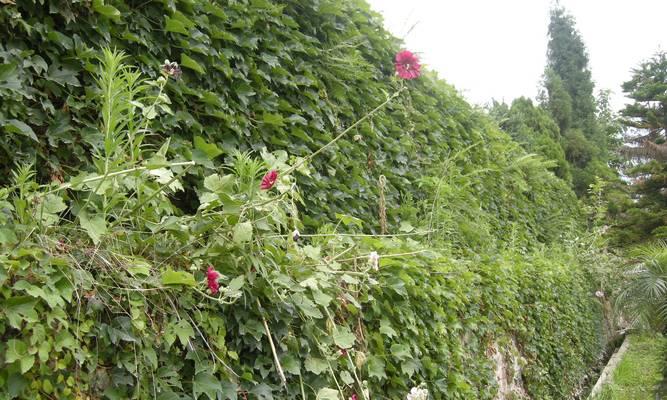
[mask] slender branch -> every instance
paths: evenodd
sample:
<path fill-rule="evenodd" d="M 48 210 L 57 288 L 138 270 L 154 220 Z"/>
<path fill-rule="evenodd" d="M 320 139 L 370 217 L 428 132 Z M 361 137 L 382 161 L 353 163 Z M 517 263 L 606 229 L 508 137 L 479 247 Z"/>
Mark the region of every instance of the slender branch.
<path fill-rule="evenodd" d="M 134 172 L 141 171 L 149 169 L 149 167 L 145 166 L 136 167 L 123 170 L 107 174 L 108 175 L 100 175 L 82 180 L 81 183 L 84 184 L 93 182 L 120 175 L 129 174 Z M 67 182 L 60 185 L 56 188 L 44 193 L 43 196 L 73 187 L 73 185 L 71 182 Z M 191 166 L 195 165 L 195 161 L 189 161 L 185 162 L 176 162 L 165 166 L 171 168 L 181 166 Z M 40 187 L 45 188 L 51 185 L 43 185 Z"/>
<path fill-rule="evenodd" d="M 159 194 L 162 193 L 165 188 L 182 176 L 190 169 L 190 167 L 194 165 L 194 162 L 191 163 L 179 173 L 171 178 L 170 180 L 161 186 L 156 190 L 148 197 L 136 205 L 130 210 L 129 214 L 131 215 L 140 208 L 144 206 L 147 202 L 151 200 Z M 117 218 L 109 227 L 112 228 L 118 224 L 121 220 L 121 218 Z"/>
<path fill-rule="evenodd" d="M 329 142 L 314 152 L 300 160 L 299 162 L 284 172 L 284 176 L 292 172 L 300 167 L 308 161 L 312 160 L 316 156 L 330 146 L 334 144 L 353 129 L 366 120 L 372 116 L 377 112 L 383 108 L 390 102 L 401 94 L 405 89 L 406 89 L 407 88 L 403 87 L 390 96 L 382 103 L 347 128 L 343 131 L 337 136 Z"/>
<path fill-rule="evenodd" d="M 337 233 L 325 234 L 299 234 L 299 237 L 353 237 L 385 237 L 389 238 L 393 237 L 412 236 L 418 236 L 427 235 L 434 232 L 438 231 L 438 229 L 431 230 L 410 233 L 390 234 L 365 234 L 347 233 L 343 233 L 335 234 Z M 264 238 L 284 238 L 291 237 L 293 234 L 282 234 L 280 235 L 272 235 L 264 236 Z"/>
<path fill-rule="evenodd" d="M 269 342 L 277 369 L 283 386 L 287 389 L 287 385 L 286 378 L 279 359 L 277 353 L 270 330 L 268 324 L 263 312 L 263 308 L 258 298 L 255 299 L 259 308 L 265 330 L 268 337 Z"/>

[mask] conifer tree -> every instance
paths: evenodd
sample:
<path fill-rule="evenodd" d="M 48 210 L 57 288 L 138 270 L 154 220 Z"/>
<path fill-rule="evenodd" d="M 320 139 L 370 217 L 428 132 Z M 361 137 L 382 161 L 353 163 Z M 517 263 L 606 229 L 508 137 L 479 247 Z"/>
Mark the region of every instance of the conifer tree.
<path fill-rule="evenodd" d="M 548 32 L 549 38 L 547 56 L 547 64 L 544 76 L 543 106 L 548 110 L 560 128 L 561 142 L 566 158 L 572 167 L 573 187 L 580 196 L 586 194 L 590 185 L 599 177 L 608 180 L 615 178 L 615 174 L 608 165 L 610 141 L 607 137 L 616 133 L 601 128 L 596 118 L 596 100 L 593 94 L 594 86 L 588 64 L 588 55 L 581 36 L 576 29 L 574 18 L 561 7 L 552 8 Z"/>
<path fill-rule="evenodd" d="M 624 244 L 651 239 L 667 239 L 667 53 L 660 52 L 651 58 L 641 63 L 633 72 L 632 78 L 623 84 L 623 89 L 627 97 L 634 100 L 621 111 L 623 125 L 627 127 L 625 138 L 625 144 L 620 151 L 627 159 L 625 172 L 631 179 L 631 188 L 635 201 L 624 210 L 617 230 L 619 241 Z"/>

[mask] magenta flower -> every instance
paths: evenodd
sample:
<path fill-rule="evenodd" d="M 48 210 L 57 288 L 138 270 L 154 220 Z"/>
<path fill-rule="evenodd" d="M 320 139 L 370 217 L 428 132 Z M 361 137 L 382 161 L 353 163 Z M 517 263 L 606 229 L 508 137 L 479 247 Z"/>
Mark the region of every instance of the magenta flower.
<path fill-rule="evenodd" d="M 262 190 L 268 190 L 272 188 L 275 184 L 277 180 L 278 176 L 278 172 L 276 170 L 272 170 L 267 173 L 264 176 L 261 181 L 260 188 Z"/>
<path fill-rule="evenodd" d="M 209 266 L 207 270 L 207 275 L 208 287 L 211 292 L 211 294 L 216 295 L 219 291 L 219 285 L 218 280 L 220 276 L 220 274 L 211 266 Z"/>
<path fill-rule="evenodd" d="M 350 398 L 350 400 L 358 400 L 358 398 L 355 392 Z"/>
<path fill-rule="evenodd" d="M 409 80 L 418 78 L 420 75 L 420 70 L 421 66 L 419 60 L 417 56 L 411 52 L 407 50 L 403 50 L 398 53 L 395 58 L 395 65 L 396 71 L 400 78 Z"/>

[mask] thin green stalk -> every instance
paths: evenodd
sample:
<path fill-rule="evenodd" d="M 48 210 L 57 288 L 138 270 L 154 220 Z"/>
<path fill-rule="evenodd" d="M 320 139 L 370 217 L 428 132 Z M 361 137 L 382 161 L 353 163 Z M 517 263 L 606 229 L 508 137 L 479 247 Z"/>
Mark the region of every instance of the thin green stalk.
<path fill-rule="evenodd" d="M 169 181 L 162 185 L 148 197 L 140 202 L 136 205 L 130 210 L 129 214 L 132 215 L 140 208 L 144 206 L 147 202 L 151 200 L 159 194 L 172 183 L 185 174 L 190 168 L 195 163 L 193 162 L 187 166 L 179 173 L 173 177 Z M 110 229 L 116 226 L 123 218 L 118 218 L 110 225 Z"/>
<path fill-rule="evenodd" d="M 304 158 L 299 162 L 284 172 L 285 175 L 289 174 L 300 167 L 308 161 L 312 160 L 314 158 L 327 148 L 332 145 L 360 124 L 372 116 L 377 112 L 383 108 L 390 102 L 401 94 L 407 88 L 403 87 L 390 96 L 382 103 L 347 128 L 329 142 L 314 152 Z"/>

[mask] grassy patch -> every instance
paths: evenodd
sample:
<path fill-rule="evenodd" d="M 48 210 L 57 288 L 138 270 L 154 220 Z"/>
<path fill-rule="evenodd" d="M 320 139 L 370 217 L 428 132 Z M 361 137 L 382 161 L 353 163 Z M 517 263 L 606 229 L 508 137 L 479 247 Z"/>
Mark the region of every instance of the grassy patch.
<path fill-rule="evenodd" d="M 662 378 L 662 353 L 667 340 L 661 336 L 636 335 L 630 337 L 630 347 L 614 372 L 611 382 L 606 385 L 596 400 L 651 400 L 656 399 L 656 388 Z"/>

